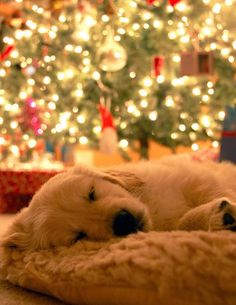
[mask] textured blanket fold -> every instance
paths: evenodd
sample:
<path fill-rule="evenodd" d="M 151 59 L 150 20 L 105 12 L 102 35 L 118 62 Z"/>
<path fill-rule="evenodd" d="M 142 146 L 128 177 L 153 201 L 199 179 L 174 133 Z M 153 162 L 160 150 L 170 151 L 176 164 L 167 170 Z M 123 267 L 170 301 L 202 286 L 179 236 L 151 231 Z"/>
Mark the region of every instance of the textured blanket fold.
<path fill-rule="evenodd" d="M 44 250 L 32 252 L 22 251 L 15 249 L 1 249 L 0 274 L 1 278 L 7 280 L 16 285 L 56 297 L 65 302 L 78 305 L 86 304 L 91 305 L 171 305 L 183 305 L 187 304 L 196 305 L 236 305 L 236 233 L 225 232 L 212 233 L 200 232 L 160 232 L 138 233 L 119 240 L 115 239 L 108 242 L 92 242 L 86 241 L 80 242 L 68 248 L 62 247 L 51 250 Z"/>

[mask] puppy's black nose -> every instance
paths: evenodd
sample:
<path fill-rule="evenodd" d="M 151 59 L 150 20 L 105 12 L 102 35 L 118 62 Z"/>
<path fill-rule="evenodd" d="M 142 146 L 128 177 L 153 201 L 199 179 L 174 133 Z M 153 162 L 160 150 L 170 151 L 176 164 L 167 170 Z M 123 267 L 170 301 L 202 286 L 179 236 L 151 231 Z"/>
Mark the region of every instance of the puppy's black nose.
<path fill-rule="evenodd" d="M 114 235 L 119 236 L 125 236 L 131 233 L 134 233 L 138 231 L 139 227 L 139 223 L 137 219 L 132 214 L 125 210 L 121 210 L 118 214 L 115 215 L 112 226 Z"/>
<path fill-rule="evenodd" d="M 223 221 L 224 225 L 231 225 L 235 223 L 235 218 L 229 213 L 225 213 L 223 217 Z"/>

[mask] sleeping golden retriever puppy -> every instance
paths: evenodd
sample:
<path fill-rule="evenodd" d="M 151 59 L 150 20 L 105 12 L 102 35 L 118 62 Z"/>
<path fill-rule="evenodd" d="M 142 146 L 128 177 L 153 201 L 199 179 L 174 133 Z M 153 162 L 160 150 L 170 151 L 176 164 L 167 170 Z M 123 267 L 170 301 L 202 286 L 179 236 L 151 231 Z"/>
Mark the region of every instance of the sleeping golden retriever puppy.
<path fill-rule="evenodd" d="M 142 162 L 135 164 L 129 164 L 102 170 L 78 165 L 66 172 L 59 174 L 48 181 L 34 196 L 29 206 L 21 211 L 2 240 L 1 245 L 7 247 L 15 247 L 39 249 L 62 245 L 67 246 L 83 238 L 94 240 L 106 240 L 116 236 L 124 236 L 139 231 L 160 230 L 229 230 L 236 231 L 236 179 L 236 166 L 228 163 L 200 163 L 173 157 L 154 162 Z"/>

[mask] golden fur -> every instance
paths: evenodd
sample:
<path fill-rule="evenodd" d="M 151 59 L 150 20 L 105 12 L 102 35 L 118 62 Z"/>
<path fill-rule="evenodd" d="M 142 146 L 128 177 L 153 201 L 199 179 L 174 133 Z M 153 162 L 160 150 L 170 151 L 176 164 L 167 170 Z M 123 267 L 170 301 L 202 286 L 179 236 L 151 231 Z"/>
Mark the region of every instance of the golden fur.
<path fill-rule="evenodd" d="M 75 242 L 78 234 L 85 231 L 87 239 L 96 240 L 107 240 L 113 236 L 112 223 L 115 215 L 121 210 L 129 211 L 142 224 L 142 231 L 154 230 L 158 231 L 169 230 L 216 230 L 231 229 L 235 232 L 236 206 L 236 166 L 229 163 L 202 163 L 186 160 L 182 158 L 173 157 L 154 162 L 143 162 L 104 169 L 89 168 L 79 164 L 73 168 L 50 179 L 34 196 L 29 206 L 21 211 L 1 242 L 2 246 L 28 248 L 48 248 L 52 246 L 69 245 Z M 229 223 L 224 223 L 224 215 L 231 215 Z M 94 198 L 90 199 L 92 189 Z"/>

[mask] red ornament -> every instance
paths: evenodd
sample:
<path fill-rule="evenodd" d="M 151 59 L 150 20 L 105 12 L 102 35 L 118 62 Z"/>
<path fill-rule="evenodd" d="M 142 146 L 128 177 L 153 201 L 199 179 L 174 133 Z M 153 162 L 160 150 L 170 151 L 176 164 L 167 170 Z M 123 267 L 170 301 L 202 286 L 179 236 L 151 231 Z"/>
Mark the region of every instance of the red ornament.
<path fill-rule="evenodd" d="M 115 129 L 113 121 L 113 118 L 109 110 L 104 105 L 100 104 L 99 107 L 99 111 L 101 116 L 102 124 L 102 130 L 103 130 L 108 127 L 114 128 Z"/>
<path fill-rule="evenodd" d="M 169 0 L 169 4 L 174 7 L 175 5 L 181 1 L 182 0 Z"/>
<path fill-rule="evenodd" d="M 156 77 L 160 75 L 161 73 L 161 71 L 164 65 L 164 57 L 162 56 L 155 56 L 153 59 L 153 64 L 154 76 Z"/>
<path fill-rule="evenodd" d="M 26 127 L 27 128 L 32 129 L 35 135 L 37 136 L 41 135 L 43 131 L 41 128 L 41 120 L 39 116 L 39 110 L 33 98 L 30 97 L 25 100 L 24 111 L 24 124 Z"/>
<path fill-rule="evenodd" d="M 43 45 L 42 50 L 42 57 L 44 57 L 48 55 L 49 51 L 49 49 L 47 45 Z"/>
<path fill-rule="evenodd" d="M 181 1 L 182 0 L 168 0 L 169 4 L 174 7 L 175 5 Z M 146 0 L 148 5 L 153 5 L 156 0 Z"/>
<path fill-rule="evenodd" d="M 4 53 L 0 53 L 0 62 L 4 61 L 10 54 L 14 48 L 14 46 L 12 45 L 8 45 L 10 46 L 7 46 L 3 52 Z"/>
<path fill-rule="evenodd" d="M 105 105 L 101 104 L 99 106 L 99 111 L 101 116 L 102 124 L 102 132 L 100 140 L 100 148 L 101 152 L 108 154 L 110 154 L 114 153 L 117 149 L 117 141 L 118 143 L 117 135 L 113 121 L 113 118 L 109 110 Z"/>

